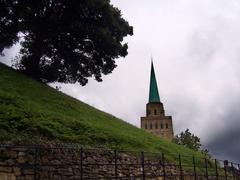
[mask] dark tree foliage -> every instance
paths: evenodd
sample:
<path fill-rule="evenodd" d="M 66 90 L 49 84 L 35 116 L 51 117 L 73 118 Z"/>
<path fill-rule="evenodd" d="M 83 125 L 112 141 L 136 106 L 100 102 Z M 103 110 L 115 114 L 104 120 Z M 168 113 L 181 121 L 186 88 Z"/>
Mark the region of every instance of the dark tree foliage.
<path fill-rule="evenodd" d="M 181 132 L 178 136 L 177 134 L 174 139 L 172 140 L 176 143 L 180 145 L 184 145 L 183 146 L 197 151 L 200 150 L 201 147 L 200 138 L 196 136 L 189 131 L 189 129 L 186 129 L 185 132 Z"/>
<path fill-rule="evenodd" d="M 173 143 L 174 141 L 175 143 L 194 150 L 197 151 L 199 151 L 210 158 L 211 158 L 211 155 L 207 149 L 202 149 L 202 145 L 200 141 L 200 138 L 196 136 L 189 131 L 189 129 L 186 129 L 185 132 L 181 132 L 178 136 L 177 134 L 173 139 Z"/>
<path fill-rule="evenodd" d="M 9 48 L 15 43 L 21 41 L 21 46 L 20 53 L 15 63 L 16 67 L 28 75 L 45 83 L 59 81 L 57 82 L 73 83 L 78 82 L 82 85 L 86 85 L 88 77 L 94 76 L 97 81 L 102 81 L 101 76 L 112 72 L 116 65 L 114 59 L 127 56 L 128 45 L 122 42 L 124 37 L 133 34 L 132 27 L 121 16 L 120 10 L 112 6 L 109 0 L 0 0 L 0 53 L 2 53 L 4 48 Z"/>

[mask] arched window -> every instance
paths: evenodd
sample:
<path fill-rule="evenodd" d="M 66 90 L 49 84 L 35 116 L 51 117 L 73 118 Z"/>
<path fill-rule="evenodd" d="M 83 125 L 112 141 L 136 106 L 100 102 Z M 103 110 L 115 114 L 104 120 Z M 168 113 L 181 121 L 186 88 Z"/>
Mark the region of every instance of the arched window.
<path fill-rule="evenodd" d="M 168 128 L 168 124 L 166 122 L 166 128 Z"/>
<path fill-rule="evenodd" d="M 158 123 L 155 123 L 155 129 L 158 129 Z"/>
<path fill-rule="evenodd" d="M 157 115 L 157 111 L 158 110 L 154 109 L 154 115 Z"/>
<path fill-rule="evenodd" d="M 150 129 L 152 129 L 152 123 L 150 123 Z"/>
<path fill-rule="evenodd" d="M 148 127 L 146 122 L 145 127 L 146 130 Z"/>
<path fill-rule="evenodd" d="M 162 122 L 161 125 L 161 129 L 163 129 L 164 128 Z"/>

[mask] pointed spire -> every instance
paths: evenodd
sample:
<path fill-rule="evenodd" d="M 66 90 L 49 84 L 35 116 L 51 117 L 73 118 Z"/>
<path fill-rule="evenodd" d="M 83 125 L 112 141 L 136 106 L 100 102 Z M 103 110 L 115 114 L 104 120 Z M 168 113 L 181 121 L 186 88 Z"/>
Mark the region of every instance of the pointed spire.
<path fill-rule="evenodd" d="M 160 98 L 159 96 L 157 82 L 156 80 L 154 68 L 152 58 L 151 59 L 151 73 L 150 82 L 149 97 L 149 102 L 160 102 Z"/>

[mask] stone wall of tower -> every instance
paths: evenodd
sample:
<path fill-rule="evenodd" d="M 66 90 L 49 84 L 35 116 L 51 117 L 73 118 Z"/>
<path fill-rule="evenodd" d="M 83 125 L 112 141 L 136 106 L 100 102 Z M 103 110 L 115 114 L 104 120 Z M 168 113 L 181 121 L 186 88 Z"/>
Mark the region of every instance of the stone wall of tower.
<path fill-rule="evenodd" d="M 166 139 L 171 140 L 172 140 L 173 136 L 174 136 L 173 131 L 172 117 L 170 116 L 165 116 L 165 113 L 163 105 L 161 102 L 151 102 L 146 105 L 146 117 L 141 117 L 141 128 L 149 132 Z"/>

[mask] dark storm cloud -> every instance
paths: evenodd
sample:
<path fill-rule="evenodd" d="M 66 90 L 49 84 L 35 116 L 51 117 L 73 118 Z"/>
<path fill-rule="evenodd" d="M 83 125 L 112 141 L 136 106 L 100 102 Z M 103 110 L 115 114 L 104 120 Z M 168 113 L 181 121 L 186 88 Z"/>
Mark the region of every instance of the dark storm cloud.
<path fill-rule="evenodd" d="M 240 161 L 240 154 L 239 156 L 240 149 L 240 145 L 239 147 L 240 141 L 240 134 L 239 127 L 231 127 L 230 130 L 224 133 L 219 133 L 219 136 L 215 139 L 209 142 L 206 146 L 209 150 L 211 154 L 213 154 L 216 158 L 225 160 L 226 159 L 239 163 Z"/>
<path fill-rule="evenodd" d="M 224 122 L 224 128 L 219 132 L 217 134 L 213 139 L 211 139 L 206 146 L 210 151 L 213 154 L 218 158 L 224 159 L 228 159 L 235 162 L 240 162 L 240 110 L 239 112 L 240 105 L 240 95 L 236 97 L 239 101 L 235 103 L 232 104 L 232 106 L 228 107 L 224 113 L 225 113 L 222 117 L 218 117 L 221 118 Z M 217 126 L 217 123 L 214 125 Z"/>

